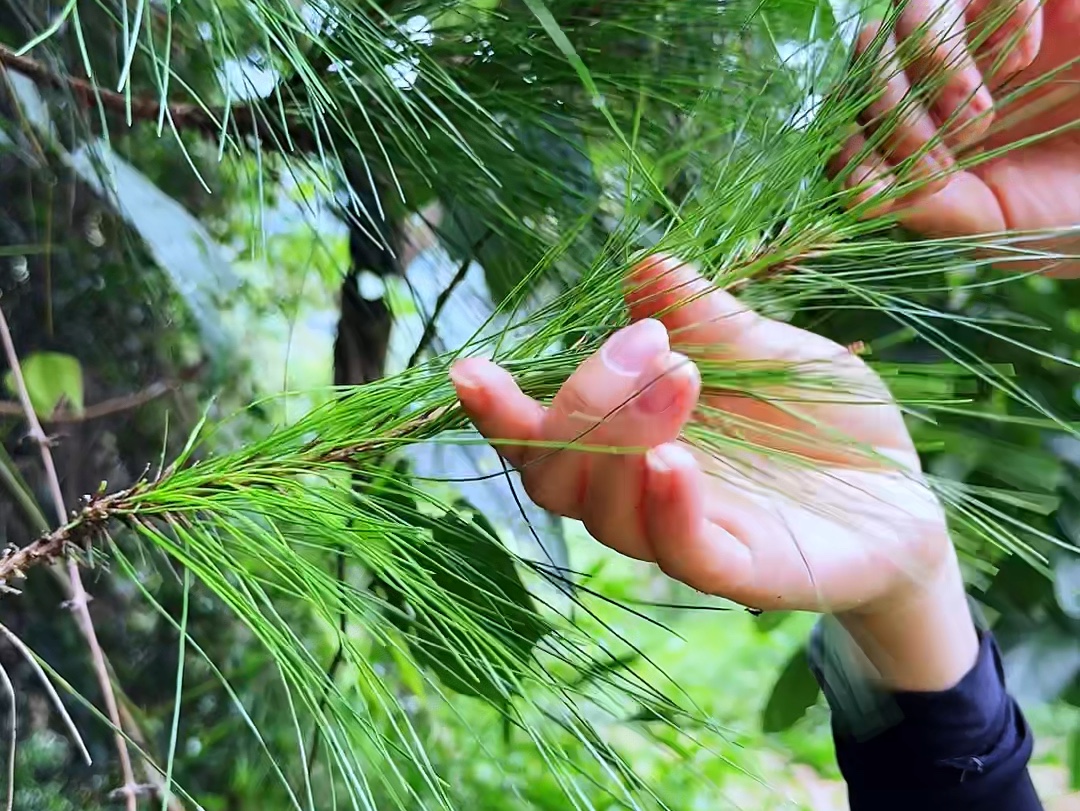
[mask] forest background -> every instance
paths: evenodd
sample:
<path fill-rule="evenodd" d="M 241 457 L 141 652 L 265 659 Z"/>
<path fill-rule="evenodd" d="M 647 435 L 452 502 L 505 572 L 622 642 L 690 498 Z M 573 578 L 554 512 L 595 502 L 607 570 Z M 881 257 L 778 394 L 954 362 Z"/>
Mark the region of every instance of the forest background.
<path fill-rule="evenodd" d="M 676 249 L 755 304 L 866 351 L 907 405 L 926 469 L 946 483 L 973 593 L 1003 642 L 1011 686 L 1031 716 L 1039 741 L 1033 769 L 1042 794 L 1064 810 L 1080 784 L 1080 559 L 1070 547 L 1080 544 L 1080 285 L 995 268 L 967 242 L 914 240 L 888 222 L 853 217 L 822 168 L 865 95 L 850 50 L 860 20 L 889 10 L 801 0 L 709 4 L 676 0 L 344 0 L 334 3 L 293 0 L 8 0 L 0 8 L 0 306 L 14 343 L 1 359 L 0 537 L 11 553 L 77 515 L 72 558 L 6 577 L 0 645 L 12 806 L 23 811 L 110 808 L 653 808 L 843 808 L 824 705 L 803 654 L 812 616 L 748 612 L 675 586 L 650 568 L 601 550 L 578 525 L 542 513 L 449 406 L 445 361 L 461 348 L 503 356 L 543 396 L 619 321 L 619 272 L 645 247 Z M 1032 251 L 1002 235 L 993 244 Z"/>

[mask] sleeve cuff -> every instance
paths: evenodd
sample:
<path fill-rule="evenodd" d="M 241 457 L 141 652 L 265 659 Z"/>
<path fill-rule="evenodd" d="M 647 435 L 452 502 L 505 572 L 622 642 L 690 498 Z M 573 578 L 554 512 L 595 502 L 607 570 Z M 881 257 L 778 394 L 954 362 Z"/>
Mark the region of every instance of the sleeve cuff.
<path fill-rule="evenodd" d="M 1032 734 L 1017 704 L 1007 692 L 999 650 L 990 632 L 982 632 L 977 663 L 956 686 L 946 691 L 930 693 L 884 693 L 855 675 L 851 667 L 843 667 L 825 631 L 816 632 L 811 642 L 811 665 L 832 708 L 838 764 L 849 786 L 852 808 L 892 809 L 894 799 L 904 797 L 902 807 L 909 809 L 923 797 L 930 801 L 921 808 L 962 808 L 980 797 L 996 797 L 992 807 L 1006 811 L 1039 807 L 1025 769 L 1032 750 Z"/>

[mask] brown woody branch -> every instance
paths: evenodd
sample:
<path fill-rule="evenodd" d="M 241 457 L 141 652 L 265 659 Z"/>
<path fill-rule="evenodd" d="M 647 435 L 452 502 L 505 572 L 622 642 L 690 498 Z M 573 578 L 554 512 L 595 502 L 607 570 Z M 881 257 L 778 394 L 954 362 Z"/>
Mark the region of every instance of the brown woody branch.
<path fill-rule="evenodd" d="M 72 548 L 85 549 L 113 516 L 113 512 L 123 499 L 130 495 L 131 490 L 124 490 L 105 496 L 89 498 L 80 513 L 64 525 L 22 547 L 6 549 L 0 557 L 0 587 L 5 587 L 10 581 L 25 578 L 27 571 L 38 565 L 55 562 L 65 557 Z"/>
<path fill-rule="evenodd" d="M 123 791 L 126 795 L 128 811 L 137 811 L 134 774 L 118 711 L 117 704 L 107 666 L 88 607 L 88 596 L 83 585 L 77 562 L 69 556 L 66 563 L 72 594 L 71 605 L 77 620 L 77 624 L 86 640 L 110 721 L 114 727 L 114 736 L 124 782 Z M 64 526 L 67 520 L 63 496 L 47 437 L 34 411 L 22 372 L 18 356 L 6 318 L 0 309 L 0 341 L 9 364 L 31 437 L 37 443 L 59 523 Z"/>
<path fill-rule="evenodd" d="M 158 381 L 136 393 L 108 399 L 85 408 L 79 412 L 68 410 L 57 411 L 43 418 L 44 422 L 49 424 L 76 423 L 93 420 L 136 409 L 163 396 L 176 389 L 178 385 Z M 23 417 L 24 412 L 21 403 L 7 401 L 0 401 L 0 416 Z"/>
<path fill-rule="evenodd" d="M 272 118 L 257 104 L 216 109 L 189 102 L 171 102 L 164 106 L 165 117 L 178 132 L 196 132 L 216 140 L 225 135 L 259 138 L 265 147 L 286 151 L 310 151 L 316 147 L 307 121 L 285 122 Z M 0 65 L 24 75 L 38 86 L 68 91 L 80 105 L 89 108 L 102 108 L 107 114 L 126 120 L 130 111 L 130 121 L 157 121 L 163 113 L 163 105 L 160 99 L 127 95 L 101 87 L 91 81 L 56 71 L 41 61 L 18 53 L 0 43 Z"/>

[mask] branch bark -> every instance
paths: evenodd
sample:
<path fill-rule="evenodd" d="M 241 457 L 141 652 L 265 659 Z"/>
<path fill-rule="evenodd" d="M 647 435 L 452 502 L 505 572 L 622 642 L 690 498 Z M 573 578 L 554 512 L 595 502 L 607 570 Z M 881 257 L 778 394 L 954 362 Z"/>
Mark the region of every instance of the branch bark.
<path fill-rule="evenodd" d="M 136 786 L 129 753 L 123 733 L 117 705 L 106 663 L 88 608 L 88 599 L 76 561 L 69 557 L 66 562 L 73 595 L 71 604 L 81 631 L 86 638 L 109 718 L 114 727 L 114 735 L 124 784 L 123 788 L 128 811 L 137 811 Z M 29 435 L 38 445 L 57 516 L 58 526 L 64 526 L 68 521 L 62 492 L 47 438 L 34 411 L 21 369 L 18 357 L 6 318 L 0 309 L 0 338 L 10 367 L 29 428 Z"/>
<path fill-rule="evenodd" d="M 266 147 L 285 152 L 314 150 L 316 144 L 306 121 L 282 121 L 274 119 L 258 104 L 217 109 L 190 102 L 170 102 L 165 105 L 166 118 L 179 132 L 193 131 L 210 138 L 219 139 L 226 135 L 259 138 Z M 0 65 L 23 75 L 39 86 L 69 91 L 77 102 L 87 108 L 101 107 L 107 114 L 127 120 L 130 111 L 130 121 L 157 121 L 162 113 L 162 100 L 136 96 L 128 96 L 99 86 L 91 81 L 56 71 L 41 61 L 18 53 L 0 43 Z"/>

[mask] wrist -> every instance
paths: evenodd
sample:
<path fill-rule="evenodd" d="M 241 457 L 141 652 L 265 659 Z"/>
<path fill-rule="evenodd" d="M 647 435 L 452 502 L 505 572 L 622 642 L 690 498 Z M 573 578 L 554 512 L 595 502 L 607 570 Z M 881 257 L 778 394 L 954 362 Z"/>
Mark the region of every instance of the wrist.
<path fill-rule="evenodd" d="M 893 691 L 934 692 L 948 689 L 956 685 L 972 668 L 978 656 L 978 638 L 954 547 L 946 541 L 947 549 L 942 561 L 929 578 L 907 584 L 896 593 L 863 607 L 836 616 L 864 656 L 871 676 L 879 680 L 884 688 Z"/>

